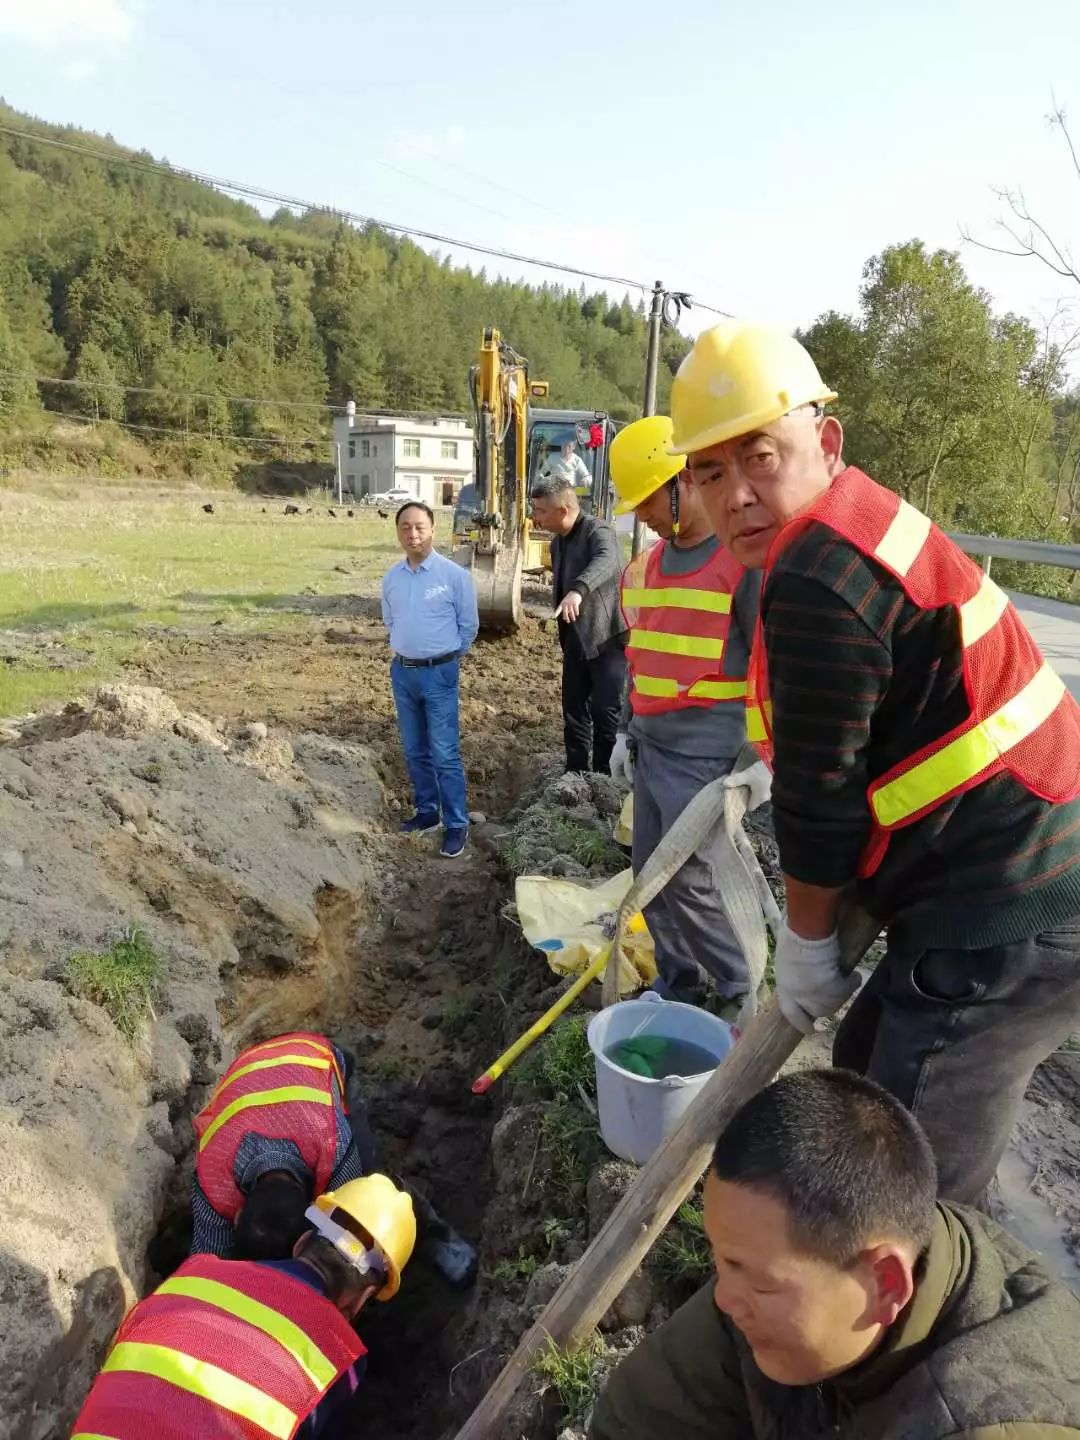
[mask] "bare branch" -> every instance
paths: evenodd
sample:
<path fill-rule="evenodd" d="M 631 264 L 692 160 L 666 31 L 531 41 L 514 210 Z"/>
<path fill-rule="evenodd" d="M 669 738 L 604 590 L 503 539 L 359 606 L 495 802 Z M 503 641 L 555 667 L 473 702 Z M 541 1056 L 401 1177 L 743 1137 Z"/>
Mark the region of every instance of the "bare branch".
<path fill-rule="evenodd" d="M 1009 195 L 1008 202 L 1016 217 L 1035 229 L 1043 237 L 1059 264 L 1065 268 L 1057 273 L 1065 274 L 1080 283 L 1080 278 L 1073 267 L 1071 257 L 1067 252 L 1063 252 L 1046 230 L 1044 226 L 1030 214 L 1022 190 L 1017 197 Z M 1034 252 L 1049 265 L 1049 262 L 1033 244 Z M 1032 244 L 1029 236 L 1026 243 Z M 1013 233 L 1005 227 L 1009 234 Z"/>
<path fill-rule="evenodd" d="M 1056 99 L 1052 96 L 1054 108 L 1048 118 L 1049 126 L 1059 128 L 1064 137 L 1070 153 L 1074 169 L 1078 177 L 1080 177 L 1080 160 L 1068 127 L 1066 113 L 1063 107 L 1057 104 Z"/>

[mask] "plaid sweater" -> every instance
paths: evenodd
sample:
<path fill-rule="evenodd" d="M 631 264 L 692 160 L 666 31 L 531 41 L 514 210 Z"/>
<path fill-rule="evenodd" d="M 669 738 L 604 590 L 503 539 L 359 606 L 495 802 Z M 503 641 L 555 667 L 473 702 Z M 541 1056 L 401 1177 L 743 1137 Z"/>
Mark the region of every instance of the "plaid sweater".
<path fill-rule="evenodd" d="M 852 881 L 870 826 L 866 787 L 888 769 L 961 723 L 969 713 L 964 685 L 957 611 L 952 607 L 920 611 L 889 572 L 823 525 L 810 525 L 782 554 L 765 583 L 762 607 L 773 714 L 776 771 L 773 788 L 774 823 L 784 872 L 805 883 L 832 888 Z M 901 926 L 906 939 L 925 946 L 976 949 L 1014 942 L 1059 925 L 1080 911 L 1080 800 L 1058 805 L 1040 800 L 1006 772 L 939 806 L 923 819 L 894 833 L 880 870 L 859 888 L 862 902 L 885 923 Z"/>

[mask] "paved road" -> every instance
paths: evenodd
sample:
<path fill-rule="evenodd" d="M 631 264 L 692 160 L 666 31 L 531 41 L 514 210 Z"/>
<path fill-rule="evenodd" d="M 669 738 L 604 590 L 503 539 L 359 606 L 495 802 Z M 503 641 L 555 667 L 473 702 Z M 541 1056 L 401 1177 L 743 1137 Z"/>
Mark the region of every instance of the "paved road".
<path fill-rule="evenodd" d="M 1012 593 L 1011 597 L 1019 610 L 1045 657 L 1059 673 L 1074 696 L 1080 701 L 1080 606 Z"/>

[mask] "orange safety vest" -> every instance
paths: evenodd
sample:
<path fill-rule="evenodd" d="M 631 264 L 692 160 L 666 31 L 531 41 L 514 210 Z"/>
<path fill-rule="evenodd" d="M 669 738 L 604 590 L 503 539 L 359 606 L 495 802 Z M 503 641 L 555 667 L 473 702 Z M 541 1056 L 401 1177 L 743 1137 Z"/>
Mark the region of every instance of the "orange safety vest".
<path fill-rule="evenodd" d="M 193 1121 L 198 1140 L 196 1171 L 199 1184 L 214 1210 L 234 1223 L 246 1199 L 235 1181 L 234 1164 L 237 1151 L 245 1135 L 253 1132 L 270 1139 L 287 1139 L 296 1144 L 305 1165 L 314 1177 L 314 1194 L 321 1194 L 328 1186 L 334 1168 L 338 1137 L 334 1103 L 334 1080 L 344 1105 L 345 1086 L 330 1042 L 322 1035 L 296 1031 L 242 1052 L 231 1064 L 205 1107 Z"/>
<path fill-rule="evenodd" d="M 970 706 L 969 716 L 941 738 L 907 757 L 871 783 L 866 793 L 874 826 L 860 863 L 860 876 L 871 876 L 883 860 L 891 831 L 914 823 L 947 800 L 1006 770 L 1032 793 L 1057 804 L 1080 796 L 1080 708 L 1039 650 L 1006 594 L 921 512 L 853 467 L 844 470 L 808 511 L 785 526 L 769 549 L 764 584 L 783 549 L 812 521 L 828 526 L 891 573 L 914 604 L 925 611 L 951 605 L 957 612 L 965 686 Z M 772 717 L 763 629 L 759 620 L 748 673 L 747 735 L 764 759 L 772 766 Z"/>
<path fill-rule="evenodd" d="M 746 677 L 732 677 L 723 673 L 723 655 L 730 627 L 733 594 L 746 569 L 720 546 L 698 570 L 686 575 L 664 576 L 660 563 L 667 542 L 661 540 L 627 564 L 622 580 L 621 601 L 630 636 L 626 651 L 631 671 L 631 703 L 634 714 L 652 715 L 689 707 L 709 707 L 719 702 L 744 702 L 746 694 Z"/>
<path fill-rule="evenodd" d="M 367 1352 L 348 1322 L 330 1301 L 298 1278 L 259 1264 L 199 1256 L 189 1260 L 125 1318 L 75 1424 L 72 1440 L 277 1440 L 289 1440 L 337 1379 Z"/>

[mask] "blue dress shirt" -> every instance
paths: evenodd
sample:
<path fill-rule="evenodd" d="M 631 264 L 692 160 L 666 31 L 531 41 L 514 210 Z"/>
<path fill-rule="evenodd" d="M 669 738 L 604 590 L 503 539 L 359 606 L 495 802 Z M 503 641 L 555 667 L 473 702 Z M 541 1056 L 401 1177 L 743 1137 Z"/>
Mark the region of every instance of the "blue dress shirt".
<path fill-rule="evenodd" d="M 425 659 L 457 652 L 464 654 L 475 640 L 479 627 L 476 592 L 470 573 L 448 558 L 433 550 L 414 570 L 405 557 L 387 572 L 382 583 L 382 618 L 389 631 L 390 646 L 394 654 L 409 659 Z"/>

